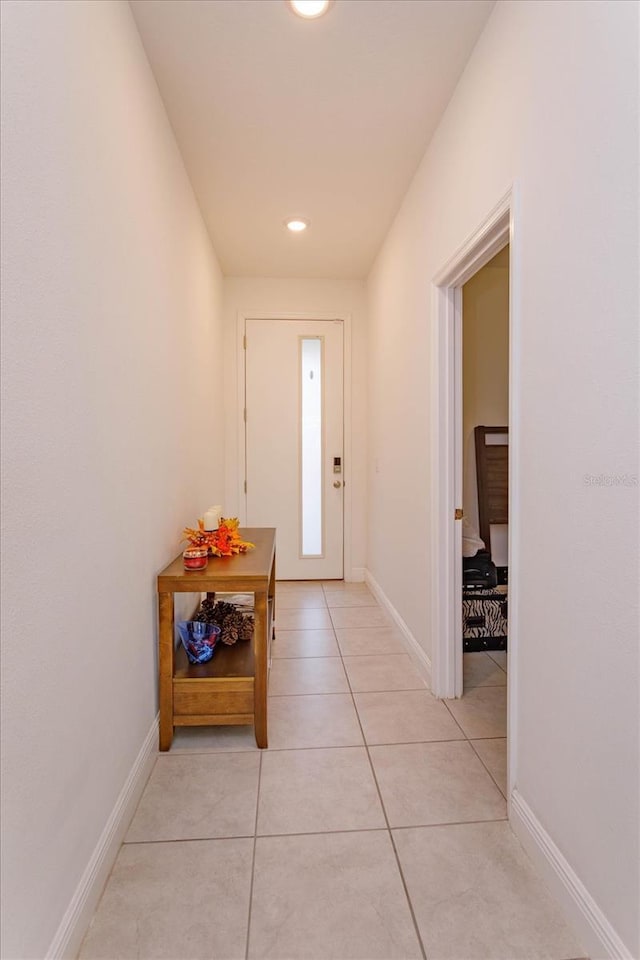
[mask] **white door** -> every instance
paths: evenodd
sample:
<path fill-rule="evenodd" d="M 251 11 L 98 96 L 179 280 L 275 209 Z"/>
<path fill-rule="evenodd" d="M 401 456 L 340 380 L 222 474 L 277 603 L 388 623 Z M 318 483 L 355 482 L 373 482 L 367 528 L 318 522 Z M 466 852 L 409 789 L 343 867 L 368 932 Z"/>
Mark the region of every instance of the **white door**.
<path fill-rule="evenodd" d="M 245 357 L 246 415 L 246 525 L 277 527 L 277 574 L 279 579 L 338 579 L 343 577 L 343 325 L 341 321 L 287 320 L 247 320 Z"/>

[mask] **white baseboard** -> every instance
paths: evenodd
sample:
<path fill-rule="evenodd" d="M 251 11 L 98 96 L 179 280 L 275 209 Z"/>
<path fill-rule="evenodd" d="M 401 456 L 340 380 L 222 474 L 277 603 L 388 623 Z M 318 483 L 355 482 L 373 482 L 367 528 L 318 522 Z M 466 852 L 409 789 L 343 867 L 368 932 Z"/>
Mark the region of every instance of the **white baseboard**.
<path fill-rule="evenodd" d="M 351 575 L 345 576 L 345 582 L 365 582 L 365 567 L 352 567 L 350 574 Z"/>
<path fill-rule="evenodd" d="M 158 716 L 156 716 L 143 743 L 101 835 L 46 955 L 46 960 L 63 960 L 76 957 L 105 885 L 120 847 L 149 776 L 156 756 L 158 737 Z"/>
<path fill-rule="evenodd" d="M 511 797 L 510 822 L 513 830 L 538 869 L 543 879 L 563 909 L 591 960 L 634 960 L 633 955 L 623 942 L 564 856 L 518 791 L 514 790 Z"/>
<path fill-rule="evenodd" d="M 398 628 L 408 653 L 412 658 L 425 682 L 428 688 L 431 689 L 431 662 L 427 654 L 411 632 L 406 623 L 386 595 L 369 570 L 364 569 L 364 579 L 380 604 L 387 612 Z"/>

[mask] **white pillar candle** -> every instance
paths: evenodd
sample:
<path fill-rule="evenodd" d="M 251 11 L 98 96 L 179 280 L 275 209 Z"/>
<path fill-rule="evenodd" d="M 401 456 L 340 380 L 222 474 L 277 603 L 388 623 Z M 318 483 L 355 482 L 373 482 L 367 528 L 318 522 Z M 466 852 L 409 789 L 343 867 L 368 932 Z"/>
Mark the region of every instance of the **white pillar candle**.
<path fill-rule="evenodd" d="M 220 505 L 212 506 L 204 513 L 204 524 L 205 530 L 216 530 L 219 525 L 222 513 L 222 509 Z"/>

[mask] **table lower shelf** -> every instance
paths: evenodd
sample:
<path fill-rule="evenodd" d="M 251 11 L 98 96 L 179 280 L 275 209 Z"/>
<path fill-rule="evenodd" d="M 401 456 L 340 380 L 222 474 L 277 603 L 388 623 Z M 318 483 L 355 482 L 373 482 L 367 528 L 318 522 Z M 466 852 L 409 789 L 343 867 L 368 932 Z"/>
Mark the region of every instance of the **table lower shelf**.
<path fill-rule="evenodd" d="M 173 682 L 173 704 L 174 724 L 178 726 L 232 724 L 252 724 L 254 719 L 254 662 L 253 643 L 246 641 L 239 641 L 231 646 L 219 645 L 210 661 L 200 665 L 190 664 L 183 647 L 176 651 L 176 665 Z"/>
<path fill-rule="evenodd" d="M 240 640 L 231 646 L 220 643 L 216 646 L 212 659 L 202 664 L 191 664 L 181 643 L 176 649 L 174 675 L 174 680 L 205 680 L 251 678 L 255 677 L 255 658 L 252 640 Z"/>

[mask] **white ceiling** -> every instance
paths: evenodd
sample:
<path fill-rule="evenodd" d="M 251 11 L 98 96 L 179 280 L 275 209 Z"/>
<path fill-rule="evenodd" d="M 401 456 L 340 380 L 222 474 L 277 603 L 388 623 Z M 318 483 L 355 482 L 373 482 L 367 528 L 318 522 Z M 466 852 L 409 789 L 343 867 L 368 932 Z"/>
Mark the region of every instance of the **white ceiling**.
<path fill-rule="evenodd" d="M 226 275 L 355 278 L 366 275 L 493 5 L 495 0 L 337 0 L 327 16 L 312 22 L 295 17 L 283 0 L 129 0 L 222 268 Z M 282 224 L 291 214 L 308 218 L 312 225 L 304 235 L 291 235 Z"/>

